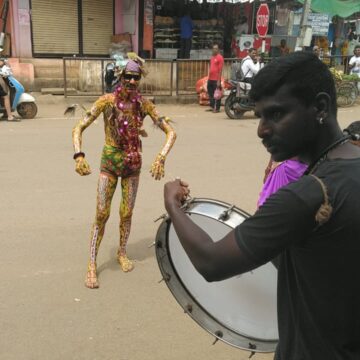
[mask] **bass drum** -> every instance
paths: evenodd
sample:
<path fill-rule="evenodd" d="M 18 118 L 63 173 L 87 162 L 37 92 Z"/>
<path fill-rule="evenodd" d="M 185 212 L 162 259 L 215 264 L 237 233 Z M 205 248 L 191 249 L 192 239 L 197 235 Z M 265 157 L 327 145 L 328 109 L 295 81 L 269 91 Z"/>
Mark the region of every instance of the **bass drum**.
<path fill-rule="evenodd" d="M 274 352 L 278 341 L 276 292 L 277 284 L 277 271 L 273 263 L 268 263 L 250 272 L 219 282 L 209 283 L 199 274 L 190 261 L 179 240 L 170 219 L 166 218 L 161 224 L 156 235 L 156 256 L 161 273 L 170 291 L 187 314 L 208 332 L 224 342 L 235 347 L 253 352 Z M 207 199 L 193 199 L 186 207 L 185 211 L 197 225 L 209 234 L 215 242 L 221 239 L 250 215 L 238 208 L 219 201 Z"/>

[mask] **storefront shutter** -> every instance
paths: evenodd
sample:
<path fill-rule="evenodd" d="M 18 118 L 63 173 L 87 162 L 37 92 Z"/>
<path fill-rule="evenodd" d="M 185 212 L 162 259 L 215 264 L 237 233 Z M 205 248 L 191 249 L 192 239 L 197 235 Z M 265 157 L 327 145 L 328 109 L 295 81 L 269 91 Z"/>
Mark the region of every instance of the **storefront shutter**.
<path fill-rule="evenodd" d="M 111 44 L 111 37 L 113 34 L 113 22 L 114 16 L 113 12 L 114 8 L 113 4 L 113 0 L 82 0 L 82 11 L 83 33 L 83 51 L 84 55 L 108 55 Z"/>
<path fill-rule="evenodd" d="M 78 8 L 78 1 L 70 0 L 31 0 L 31 7 L 32 28 L 33 44 L 33 51 L 34 55 L 71 55 L 79 53 Z"/>

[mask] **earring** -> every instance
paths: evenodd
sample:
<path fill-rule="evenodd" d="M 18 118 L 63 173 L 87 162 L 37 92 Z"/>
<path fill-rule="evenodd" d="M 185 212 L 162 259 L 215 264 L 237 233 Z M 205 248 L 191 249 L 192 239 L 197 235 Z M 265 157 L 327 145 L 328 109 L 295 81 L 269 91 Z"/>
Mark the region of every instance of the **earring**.
<path fill-rule="evenodd" d="M 324 123 L 324 118 L 322 117 L 320 117 L 319 120 L 318 119 L 320 125 L 323 125 Z"/>

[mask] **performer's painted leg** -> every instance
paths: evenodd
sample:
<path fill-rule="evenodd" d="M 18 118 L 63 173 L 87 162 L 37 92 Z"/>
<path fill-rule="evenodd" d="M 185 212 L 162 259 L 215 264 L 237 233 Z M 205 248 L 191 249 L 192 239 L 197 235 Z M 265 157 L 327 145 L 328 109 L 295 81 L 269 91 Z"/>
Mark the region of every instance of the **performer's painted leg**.
<path fill-rule="evenodd" d="M 130 232 L 131 227 L 132 215 L 137 193 L 139 181 L 139 175 L 130 177 L 121 180 L 122 194 L 122 199 L 120 207 L 120 246 L 118 252 L 118 260 L 123 271 L 127 272 L 131 271 L 134 267 L 133 263 L 129 260 L 126 254 L 126 247 Z"/>
<path fill-rule="evenodd" d="M 92 228 L 90 242 L 90 256 L 85 283 L 88 288 L 98 288 L 99 284 L 97 279 L 96 264 L 96 259 L 101 241 L 103 237 L 105 229 L 105 225 L 109 217 L 110 213 L 111 203 L 117 184 L 117 178 L 105 173 L 100 173 L 98 184 L 97 196 L 96 217 Z"/>

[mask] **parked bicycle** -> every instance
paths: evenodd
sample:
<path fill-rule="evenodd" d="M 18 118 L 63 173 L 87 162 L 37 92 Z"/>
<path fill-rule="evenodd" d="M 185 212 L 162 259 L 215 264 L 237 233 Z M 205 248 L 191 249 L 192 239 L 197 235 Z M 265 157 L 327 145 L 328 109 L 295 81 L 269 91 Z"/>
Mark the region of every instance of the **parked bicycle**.
<path fill-rule="evenodd" d="M 336 85 L 337 97 L 337 105 L 340 107 L 347 107 L 352 106 L 355 102 L 359 94 L 358 84 L 360 79 L 357 75 L 347 75 L 342 73 L 344 72 L 339 71 L 334 68 L 329 68 L 334 77 Z"/>

